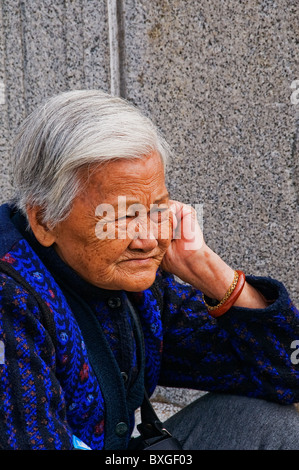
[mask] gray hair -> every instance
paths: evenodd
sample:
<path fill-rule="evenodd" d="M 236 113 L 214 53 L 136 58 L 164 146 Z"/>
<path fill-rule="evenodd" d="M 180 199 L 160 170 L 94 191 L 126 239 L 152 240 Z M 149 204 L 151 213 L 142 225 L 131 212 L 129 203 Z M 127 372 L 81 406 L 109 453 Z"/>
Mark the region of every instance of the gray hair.
<path fill-rule="evenodd" d="M 134 106 L 125 100 L 97 90 L 77 90 L 60 94 L 51 98 L 41 105 L 25 119 L 15 140 L 13 156 L 14 162 L 14 179 L 15 193 L 14 202 L 17 208 L 26 216 L 26 206 L 40 206 L 42 210 L 42 220 L 53 227 L 69 215 L 74 199 L 83 187 L 79 177 L 79 171 L 84 165 L 99 164 L 110 160 L 143 158 L 155 151 L 159 153 L 165 167 L 170 153 L 168 145 L 152 122 Z"/>

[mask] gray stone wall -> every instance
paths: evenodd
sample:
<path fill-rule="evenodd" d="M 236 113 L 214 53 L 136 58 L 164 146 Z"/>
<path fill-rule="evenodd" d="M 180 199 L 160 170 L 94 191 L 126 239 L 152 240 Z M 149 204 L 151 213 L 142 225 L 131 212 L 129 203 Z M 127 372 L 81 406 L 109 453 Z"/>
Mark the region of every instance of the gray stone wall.
<path fill-rule="evenodd" d="M 126 52 L 124 77 L 127 97 L 143 108 L 161 128 L 174 148 L 175 156 L 167 177 L 172 195 L 192 204 L 204 203 L 204 233 L 208 244 L 233 266 L 242 266 L 247 273 L 266 274 L 282 279 L 298 301 L 299 295 L 298 270 L 298 192 L 299 188 L 298 151 L 298 109 L 291 85 L 299 76 L 299 2 L 286 0 L 272 1 L 213 1 L 209 0 L 145 1 L 127 0 L 125 14 L 125 38 Z"/>
<path fill-rule="evenodd" d="M 1 84 L 4 89 L 4 96 L 0 105 L 1 128 L 0 133 L 0 193 L 1 202 L 7 199 L 12 191 L 10 181 L 11 174 L 9 157 L 12 140 L 18 126 L 27 114 L 33 110 L 36 104 L 45 98 L 66 90 L 82 88 L 101 88 L 109 92 L 109 47 L 106 1 L 70 0 L 1 0 L 0 7 L 0 76 Z"/>
<path fill-rule="evenodd" d="M 12 138 L 19 124 L 41 99 L 65 90 L 80 88 L 99 88 L 123 96 L 137 105 L 154 120 L 172 146 L 174 155 L 167 174 L 167 179 L 172 198 L 192 204 L 203 204 L 203 228 L 207 243 L 233 267 L 243 268 L 246 273 L 267 274 L 280 279 L 285 283 L 295 301 L 299 303 L 298 263 L 299 151 L 299 61 L 299 16 L 297 0 L 121 0 L 1 0 L 0 9 L 0 202 L 7 200 L 12 192 L 11 182 L 10 153 Z"/>

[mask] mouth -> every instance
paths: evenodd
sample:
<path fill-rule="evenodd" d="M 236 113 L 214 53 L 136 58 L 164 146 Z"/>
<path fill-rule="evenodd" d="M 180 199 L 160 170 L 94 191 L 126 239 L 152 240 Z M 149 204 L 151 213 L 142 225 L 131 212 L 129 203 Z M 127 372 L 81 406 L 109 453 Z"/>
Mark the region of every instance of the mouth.
<path fill-rule="evenodd" d="M 127 263 L 130 263 L 145 264 L 152 262 L 154 259 L 153 257 L 150 257 L 146 258 L 133 258 L 125 260 L 123 260 Z"/>

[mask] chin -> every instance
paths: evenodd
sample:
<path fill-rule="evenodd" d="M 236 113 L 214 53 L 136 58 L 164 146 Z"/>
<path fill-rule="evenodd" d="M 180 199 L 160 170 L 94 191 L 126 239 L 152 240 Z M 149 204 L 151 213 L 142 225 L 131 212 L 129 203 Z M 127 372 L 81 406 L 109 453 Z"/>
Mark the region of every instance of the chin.
<path fill-rule="evenodd" d="M 155 280 L 156 276 L 156 272 L 152 273 L 149 273 L 148 272 L 146 276 L 139 276 L 137 275 L 131 277 L 133 278 L 126 280 L 124 280 L 120 283 L 123 285 L 119 288 L 121 289 L 130 292 L 140 292 L 145 290 L 151 287 Z"/>

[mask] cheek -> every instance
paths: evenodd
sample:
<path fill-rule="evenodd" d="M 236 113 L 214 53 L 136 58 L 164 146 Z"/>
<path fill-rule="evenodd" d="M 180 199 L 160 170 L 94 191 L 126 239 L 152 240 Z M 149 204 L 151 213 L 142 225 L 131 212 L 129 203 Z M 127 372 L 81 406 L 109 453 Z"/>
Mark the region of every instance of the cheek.
<path fill-rule="evenodd" d="M 160 232 L 160 236 L 157 239 L 158 245 L 161 252 L 164 256 L 165 251 L 167 250 L 171 243 L 171 237 L 169 229 L 166 228 Z"/>
<path fill-rule="evenodd" d="M 161 254 L 164 255 L 171 243 L 171 240 L 169 239 L 165 240 L 164 238 L 164 240 L 160 240 L 158 241 L 160 250 L 161 250 Z"/>
<path fill-rule="evenodd" d="M 107 240 L 97 241 L 92 248 L 91 250 L 89 246 L 89 258 L 98 264 L 98 267 L 108 268 L 113 266 L 115 264 L 126 249 L 128 244 L 127 240 L 120 240 L 116 239 L 114 240 Z"/>
<path fill-rule="evenodd" d="M 170 244 L 173 237 L 173 220 L 171 216 L 164 220 L 159 226 L 159 234 L 158 238 L 159 244 L 167 249 Z"/>

